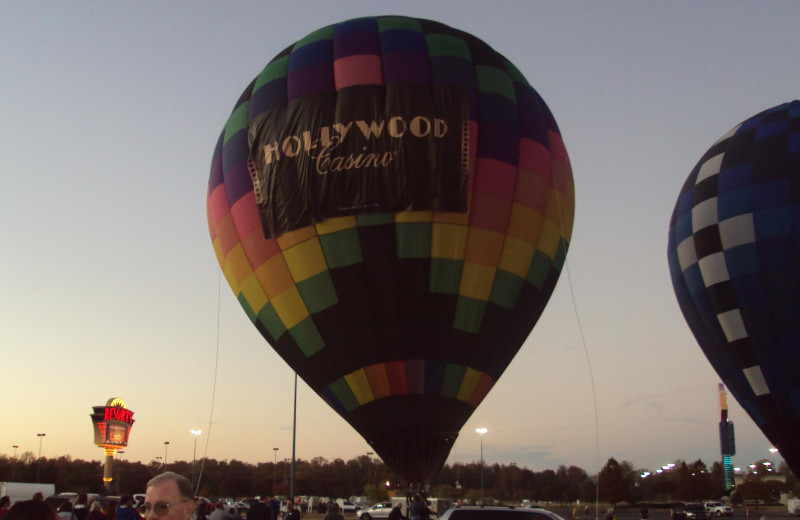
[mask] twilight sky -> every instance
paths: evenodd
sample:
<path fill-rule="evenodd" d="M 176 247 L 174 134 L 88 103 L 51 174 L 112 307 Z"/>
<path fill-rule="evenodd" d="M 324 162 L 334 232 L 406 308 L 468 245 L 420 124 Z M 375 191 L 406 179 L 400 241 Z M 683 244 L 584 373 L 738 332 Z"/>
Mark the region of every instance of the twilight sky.
<path fill-rule="evenodd" d="M 291 2 L 5 2 L 0 8 L 0 218 L 5 223 L 0 258 L 0 339 L 4 390 L 0 396 L 0 453 L 39 451 L 37 433 L 45 433 L 41 455 L 100 459 L 103 452 L 92 444 L 91 408 L 116 395 L 125 398 L 136 419 L 125 459 L 149 461 L 164 454 L 164 441 L 169 441 L 168 460 L 192 459 L 192 429 L 202 429 L 197 455 L 254 462 L 291 456 L 292 372 L 251 325 L 219 272 L 208 234 L 204 204 L 210 162 L 216 139 L 242 90 L 276 53 L 317 28 L 358 16 L 396 14 L 436 20 L 476 35 L 515 63 L 548 104 L 559 124 L 572 163 L 576 189 L 575 227 L 566 269 L 543 316 L 511 365 L 464 427 L 448 462 L 479 459 L 478 425 L 488 428 L 483 451 L 487 462 L 515 463 L 536 470 L 575 464 L 594 474 L 610 456 L 649 470 L 677 459 L 719 460 L 717 377 L 682 318 L 671 285 L 666 257 L 668 222 L 682 184 L 704 151 L 733 126 L 760 111 L 798 97 L 800 62 L 796 34 L 800 3 L 787 1 L 609 2 L 502 1 L 414 2 L 295 0 Z M 298 394 L 297 457 L 350 458 L 370 451 L 365 441 L 301 381 Z M 737 466 L 769 456 L 769 442 L 731 397 L 730 415 L 736 426 Z"/>

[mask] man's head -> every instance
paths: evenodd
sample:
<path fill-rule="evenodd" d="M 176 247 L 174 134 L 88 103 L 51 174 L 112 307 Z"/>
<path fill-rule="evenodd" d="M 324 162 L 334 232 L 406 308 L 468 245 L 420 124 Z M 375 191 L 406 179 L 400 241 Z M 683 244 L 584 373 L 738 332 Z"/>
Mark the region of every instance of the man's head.
<path fill-rule="evenodd" d="M 148 482 L 145 496 L 143 516 L 147 520 L 189 520 L 193 513 L 195 505 L 191 482 L 186 478 L 173 472 L 166 472 L 156 476 Z"/>
<path fill-rule="evenodd" d="M 287 510 L 290 510 L 294 508 L 294 504 L 295 505 L 293 500 L 287 500 L 286 504 L 287 508 Z"/>

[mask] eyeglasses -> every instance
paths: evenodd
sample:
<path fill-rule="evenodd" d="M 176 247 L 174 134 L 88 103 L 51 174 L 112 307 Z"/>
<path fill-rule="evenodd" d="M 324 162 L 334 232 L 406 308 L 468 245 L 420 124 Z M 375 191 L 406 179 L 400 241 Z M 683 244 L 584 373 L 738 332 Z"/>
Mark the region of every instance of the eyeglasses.
<path fill-rule="evenodd" d="M 149 504 L 145 503 L 142 510 L 142 516 L 147 517 L 151 510 L 159 517 L 165 516 L 170 512 L 170 507 L 188 502 L 190 500 L 181 500 L 183 501 L 174 504 L 170 504 L 165 502 L 157 502 L 154 504 Z"/>

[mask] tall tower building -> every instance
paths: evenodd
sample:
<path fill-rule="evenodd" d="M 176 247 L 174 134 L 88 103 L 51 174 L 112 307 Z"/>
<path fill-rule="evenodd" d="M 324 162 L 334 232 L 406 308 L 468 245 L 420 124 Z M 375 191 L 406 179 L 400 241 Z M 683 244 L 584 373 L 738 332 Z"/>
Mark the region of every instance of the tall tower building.
<path fill-rule="evenodd" d="M 728 418 L 727 394 L 726 389 L 724 384 L 720 383 L 718 386 L 719 390 L 721 413 L 719 427 L 720 445 L 725 477 L 725 486 L 727 490 L 731 489 L 735 486 L 731 457 L 735 455 L 735 448 L 734 425 Z"/>

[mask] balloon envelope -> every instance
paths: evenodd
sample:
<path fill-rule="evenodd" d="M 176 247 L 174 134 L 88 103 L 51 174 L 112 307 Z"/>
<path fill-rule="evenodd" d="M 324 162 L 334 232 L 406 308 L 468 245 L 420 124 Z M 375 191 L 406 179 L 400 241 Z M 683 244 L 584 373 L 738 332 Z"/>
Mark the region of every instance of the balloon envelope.
<path fill-rule="evenodd" d="M 800 474 L 800 335 L 800 102 L 794 101 L 764 111 L 735 127 L 709 149 L 695 167 L 684 185 L 672 215 L 669 234 L 668 257 L 674 288 L 682 311 L 703 352 L 738 401 L 779 451 L 795 473 Z"/>
<path fill-rule="evenodd" d="M 575 190 L 568 158 L 557 125 L 545 103 L 510 62 L 473 36 L 435 22 L 402 17 L 375 17 L 347 21 L 315 31 L 277 55 L 242 94 L 221 134 L 212 161 L 208 193 L 208 221 L 215 252 L 227 280 L 251 321 L 285 361 L 332 407 L 360 433 L 389 467 L 408 482 L 427 482 L 441 468 L 462 426 L 499 378 L 533 328 L 556 284 L 571 237 Z"/>

